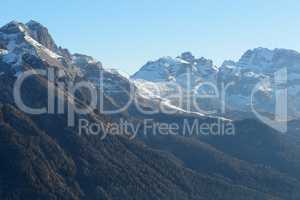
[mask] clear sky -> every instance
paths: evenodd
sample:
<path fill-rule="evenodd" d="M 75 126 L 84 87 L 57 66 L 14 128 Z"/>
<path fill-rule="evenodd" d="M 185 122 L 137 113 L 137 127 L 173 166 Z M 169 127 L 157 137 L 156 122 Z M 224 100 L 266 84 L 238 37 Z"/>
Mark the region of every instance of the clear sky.
<path fill-rule="evenodd" d="M 300 0 L 286 0 L 211 0 L 207 1 L 197 0 L 107 0 L 74 0 L 70 1 L 58 0 L 13 0 L 1 0 L 0 26 L 12 20 L 26 22 L 33 19 L 48 27 L 57 44 L 68 48 L 72 53 L 77 52 L 91 55 L 101 61 L 106 66 L 118 68 L 128 73 L 133 73 L 149 60 L 153 60 L 163 56 L 176 56 L 184 51 L 191 51 L 197 58 L 202 56 L 212 59 L 218 66 L 225 59 L 237 59 L 248 49 L 260 46 L 271 48 L 288 48 L 300 51 Z"/>

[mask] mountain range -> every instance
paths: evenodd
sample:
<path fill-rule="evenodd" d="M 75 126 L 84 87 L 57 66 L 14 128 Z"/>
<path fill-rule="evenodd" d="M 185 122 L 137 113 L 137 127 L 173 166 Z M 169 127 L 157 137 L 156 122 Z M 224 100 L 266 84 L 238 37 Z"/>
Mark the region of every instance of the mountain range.
<path fill-rule="evenodd" d="M 67 49 L 57 45 L 46 27 L 35 21 L 31 21 L 25 24 L 14 21 L 0 27 L 0 199 L 88 199 L 181 199 L 210 200 L 221 199 L 300 199 L 300 137 L 296 134 L 299 129 L 298 116 L 299 107 L 298 103 L 299 94 L 297 85 L 300 61 L 300 54 L 295 51 L 282 49 L 271 50 L 262 48 L 247 51 L 238 62 L 226 61 L 219 67 L 215 66 L 212 61 L 204 58 L 196 58 L 189 52 L 184 53 L 176 58 L 166 57 L 148 63 L 130 78 L 126 78 L 116 71 L 107 69 L 97 60 L 89 56 L 78 53 L 73 54 Z M 235 135 L 220 136 L 210 135 L 154 135 L 150 133 L 140 132 L 134 140 L 123 134 L 109 134 L 103 139 L 103 129 L 99 135 L 78 134 L 79 123 L 69 126 L 68 109 L 78 106 L 89 108 L 93 111 L 87 114 L 74 113 L 74 120 L 83 119 L 109 127 L 123 119 L 135 124 L 150 118 L 153 123 L 193 123 L 195 119 L 201 124 L 231 121 L 235 126 Z M 288 79 L 288 90 L 289 131 L 284 135 L 261 122 L 252 115 L 249 105 L 249 94 L 253 86 L 262 81 L 266 83 L 258 91 L 256 106 L 260 112 L 272 115 L 274 102 L 273 73 L 287 67 Z M 21 98 L 26 105 L 35 108 L 47 107 L 49 102 L 49 88 L 65 82 L 64 86 L 55 87 L 54 98 L 65 106 L 60 109 L 67 112 L 53 113 L 47 112 L 37 115 L 24 112 L 15 102 L 14 89 L 15 82 L 25 71 L 51 70 L 55 72 L 55 78 L 50 82 L 47 76 L 38 75 L 28 78 L 21 87 Z M 187 109 L 190 91 L 199 96 L 213 92 L 211 87 L 198 88 L 197 84 L 208 81 L 220 88 L 222 82 L 234 82 L 227 95 L 228 111 L 223 114 L 219 108 L 221 103 L 219 99 L 197 100 L 201 107 L 218 110 L 214 113 L 207 113 L 194 107 Z M 130 104 L 121 112 L 110 114 L 90 107 L 91 95 L 85 89 L 79 89 L 75 94 L 63 87 L 71 82 L 75 84 L 85 81 L 104 96 L 95 103 L 103 105 L 107 112 L 126 106 L 133 92 L 138 104 Z M 152 114 L 145 114 L 142 110 L 151 111 L 162 105 L 173 113 L 166 113 L 159 110 Z M 169 98 L 181 90 L 185 100 L 181 106 L 179 101 Z M 183 134 L 183 126 L 179 130 Z M 187 79 L 191 82 L 186 85 Z"/>
<path fill-rule="evenodd" d="M 202 57 L 197 59 L 190 52 L 186 52 L 175 58 L 165 57 L 147 63 L 137 72 L 132 77 L 140 87 L 141 92 L 149 96 L 158 96 L 167 101 L 173 102 L 174 105 L 180 105 L 171 97 L 178 92 L 185 94 L 187 100 L 192 92 L 200 109 L 195 106 L 191 108 L 191 111 L 202 111 L 207 114 L 212 114 L 208 111 L 218 111 L 212 113 L 218 115 L 222 115 L 235 118 L 236 114 L 240 119 L 243 115 L 245 118 L 254 117 L 251 106 L 252 103 L 255 109 L 262 113 L 271 115 L 275 115 L 276 97 L 276 91 L 281 88 L 275 83 L 276 79 L 276 74 L 280 73 L 286 76 L 286 80 L 280 80 L 286 85 L 287 91 L 287 102 L 289 102 L 287 108 L 288 119 L 295 119 L 299 118 L 299 103 L 300 58 L 300 54 L 294 50 L 282 49 L 276 49 L 272 50 L 262 47 L 246 51 L 238 61 L 227 60 L 220 66 L 215 66 L 211 60 Z M 179 107 L 186 109 L 186 104 L 181 104 Z M 207 100 L 206 96 L 210 96 L 211 94 L 215 95 Z M 174 89 L 174 84 L 180 86 Z M 226 108 L 222 109 L 224 103 Z M 243 113 L 239 115 L 236 113 Z"/>

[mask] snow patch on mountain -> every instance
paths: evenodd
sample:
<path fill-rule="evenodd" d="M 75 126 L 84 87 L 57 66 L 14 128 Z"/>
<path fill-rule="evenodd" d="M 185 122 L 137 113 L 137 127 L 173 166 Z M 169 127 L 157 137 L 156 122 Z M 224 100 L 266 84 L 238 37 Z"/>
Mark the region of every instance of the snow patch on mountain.
<path fill-rule="evenodd" d="M 29 36 L 30 35 L 25 34 L 25 36 L 24 37 L 26 41 L 40 51 L 42 51 L 46 53 L 49 57 L 56 59 L 63 57 L 57 54 L 45 47 L 41 44 Z"/>

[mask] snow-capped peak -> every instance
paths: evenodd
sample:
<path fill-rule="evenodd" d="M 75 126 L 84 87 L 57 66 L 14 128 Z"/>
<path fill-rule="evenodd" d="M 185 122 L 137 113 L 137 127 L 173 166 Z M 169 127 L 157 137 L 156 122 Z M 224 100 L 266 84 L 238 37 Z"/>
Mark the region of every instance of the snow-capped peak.
<path fill-rule="evenodd" d="M 256 72 L 263 73 L 273 73 L 279 69 L 286 67 L 288 69 L 300 71 L 300 54 L 297 52 L 293 50 L 285 49 L 271 49 L 263 48 L 259 47 L 251 50 L 249 50 L 245 53 L 244 53 L 237 63 L 237 66 L 246 69 L 252 70 Z"/>
<path fill-rule="evenodd" d="M 252 50 L 248 50 L 248 51 L 244 53 L 238 62 L 238 64 L 240 67 L 249 68 L 253 67 L 264 68 L 268 67 L 271 63 L 273 59 L 274 55 L 274 51 L 266 48 L 262 48 L 260 47 Z"/>
<path fill-rule="evenodd" d="M 15 68 L 19 69 L 22 63 L 22 58 L 24 54 L 29 54 L 35 56 L 39 56 L 41 59 L 49 61 L 49 64 L 60 66 L 61 62 L 57 59 L 62 57 L 51 49 L 45 46 L 37 40 L 38 38 L 33 37 L 34 33 L 32 27 L 30 28 L 26 25 L 17 21 L 13 21 L 0 28 L 0 47 L 2 51 L 0 59 L 7 63 L 12 65 Z M 33 25 L 33 21 L 29 24 Z"/>
<path fill-rule="evenodd" d="M 134 74 L 131 78 L 136 79 L 143 79 L 149 81 L 157 82 L 166 81 L 173 81 L 180 77 L 181 77 L 185 74 L 189 73 L 194 74 L 191 76 L 198 76 L 202 78 L 207 77 L 211 75 L 215 75 L 218 69 L 211 60 L 202 57 L 197 59 L 192 53 L 188 52 L 184 52 L 179 56 L 175 58 L 169 57 L 163 57 L 157 60 L 146 63 L 138 72 Z"/>

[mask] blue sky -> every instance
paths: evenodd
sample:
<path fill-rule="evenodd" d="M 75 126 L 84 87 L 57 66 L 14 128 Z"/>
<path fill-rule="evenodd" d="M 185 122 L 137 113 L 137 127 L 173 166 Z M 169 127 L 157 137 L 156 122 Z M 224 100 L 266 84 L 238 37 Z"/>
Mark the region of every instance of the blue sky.
<path fill-rule="evenodd" d="M 91 55 L 101 61 L 106 66 L 118 68 L 128 73 L 133 73 L 149 60 L 154 60 L 162 56 L 176 56 L 185 51 L 191 51 L 197 57 L 203 56 L 212 59 L 218 66 L 225 59 L 237 59 L 248 49 L 260 46 L 271 48 L 288 48 L 300 51 L 300 1 L 253 0 L 249 1 L 217 0 L 204 1 L 198 0 L 183 1 L 171 0 L 81 0 L 66 1 L 58 0 L 45 1 L 35 0 L 28 1 L 18 0 L 1 0 L 0 26 L 12 20 L 26 22 L 33 19 L 47 26 L 58 45 L 69 48 L 73 53 L 77 52 Z"/>

